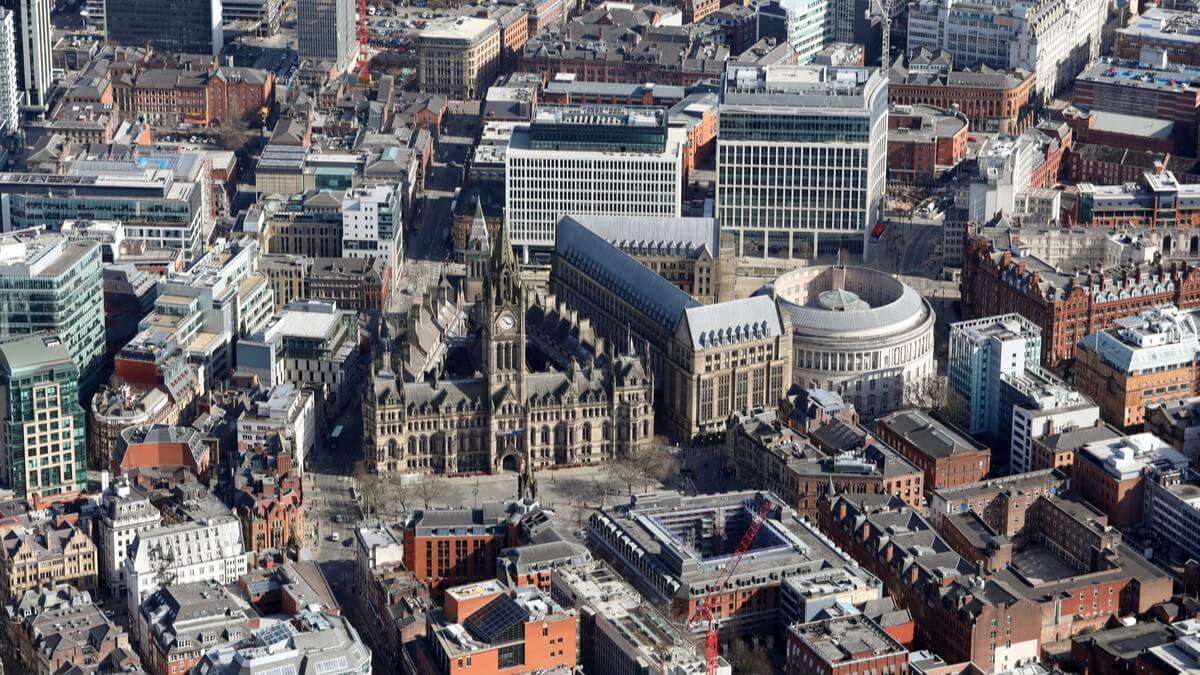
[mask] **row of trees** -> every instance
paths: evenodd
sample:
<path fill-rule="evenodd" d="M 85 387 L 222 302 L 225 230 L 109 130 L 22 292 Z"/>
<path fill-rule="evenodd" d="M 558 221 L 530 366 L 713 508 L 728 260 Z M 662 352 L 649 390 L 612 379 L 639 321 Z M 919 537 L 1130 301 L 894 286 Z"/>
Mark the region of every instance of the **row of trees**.
<path fill-rule="evenodd" d="M 436 477 L 422 474 L 412 474 L 401 477 L 382 476 L 368 472 L 363 461 L 358 461 L 355 466 L 354 479 L 360 492 L 360 504 L 365 518 L 394 519 L 407 514 L 411 507 L 419 504 L 429 510 L 435 503 L 443 501 L 448 492 L 446 484 Z"/>

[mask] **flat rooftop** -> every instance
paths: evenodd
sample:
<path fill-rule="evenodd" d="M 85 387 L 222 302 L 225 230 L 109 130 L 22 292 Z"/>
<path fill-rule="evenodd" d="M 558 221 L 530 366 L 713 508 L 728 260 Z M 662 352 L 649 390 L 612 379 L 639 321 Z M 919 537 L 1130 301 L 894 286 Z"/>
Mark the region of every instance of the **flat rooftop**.
<path fill-rule="evenodd" d="M 870 619 L 860 614 L 805 624 L 795 624 L 788 629 L 804 644 L 827 663 L 835 665 L 892 654 L 907 653 L 905 648 Z"/>

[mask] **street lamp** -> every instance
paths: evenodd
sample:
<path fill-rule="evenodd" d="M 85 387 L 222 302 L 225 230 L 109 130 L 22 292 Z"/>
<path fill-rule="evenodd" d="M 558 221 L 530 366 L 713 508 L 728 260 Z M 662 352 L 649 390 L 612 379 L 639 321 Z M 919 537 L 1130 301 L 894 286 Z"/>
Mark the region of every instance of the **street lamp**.
<path fill-rule="evenodd" d="M 478 508 L 478 503 L 479 485 L 478 478 L 476 483 L 472 490 L 474 501 L 474 508 Z"/>

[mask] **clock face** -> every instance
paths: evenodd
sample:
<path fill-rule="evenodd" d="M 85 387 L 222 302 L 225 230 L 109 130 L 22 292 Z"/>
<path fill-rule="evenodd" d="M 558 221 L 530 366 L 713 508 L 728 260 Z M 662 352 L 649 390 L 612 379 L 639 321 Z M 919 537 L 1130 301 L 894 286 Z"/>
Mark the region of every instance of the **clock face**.
<path fill-rule="evenodd" d="M 496 325 L 499 330 L 510 330 L 514 328 L 515 324 L 515 318 L 510 314 L 507 313 L 500 316 L 496 322 Z"/>

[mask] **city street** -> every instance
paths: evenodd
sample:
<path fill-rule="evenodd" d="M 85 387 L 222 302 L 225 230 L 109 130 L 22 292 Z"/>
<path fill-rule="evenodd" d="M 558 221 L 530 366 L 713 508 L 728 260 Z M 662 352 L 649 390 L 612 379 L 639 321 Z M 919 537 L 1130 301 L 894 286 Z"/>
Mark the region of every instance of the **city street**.
<path fill-rule="evenodd" d="M 438 278 L 443 266 L 452 265 L 448 272 L 457 272 L 454 265 L 449 263 L 448 236 L 452 218 L 451 208 L 455 190 L 460 184 L 468 154 L 478 132 L 478 102 L 463 102 L 451 102 L 442 133 L 437 140 L 437 148 L 425 180 L 424 193 L 417 222 L 408 235 L 405 246 L 405 264 L 398 285 L 398 292 L 391 296 L 387 310 L 389 314 L 403 312 L 411 302 L 413 297 L 421 293 Z"/>

